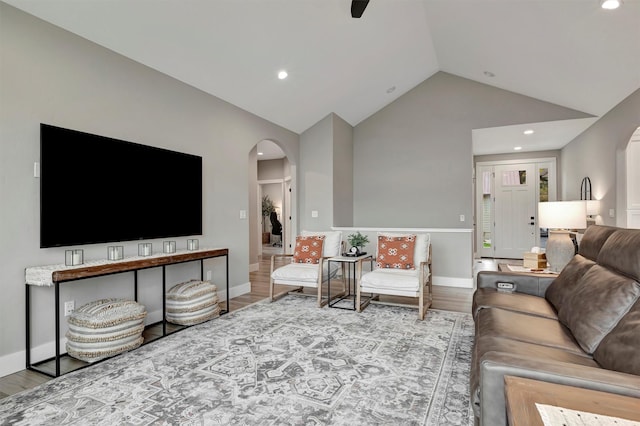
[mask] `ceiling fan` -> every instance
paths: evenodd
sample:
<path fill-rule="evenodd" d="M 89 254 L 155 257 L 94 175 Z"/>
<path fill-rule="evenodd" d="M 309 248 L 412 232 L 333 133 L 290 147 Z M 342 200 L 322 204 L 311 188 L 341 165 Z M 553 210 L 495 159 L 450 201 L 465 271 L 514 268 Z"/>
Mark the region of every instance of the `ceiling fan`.
<path fill-rule="evenodd" d="M 351 7 L 351 14 L 352 18 L 360 18 L 362 15 L 369 2 L 369 0 L 352 0 Z"/>

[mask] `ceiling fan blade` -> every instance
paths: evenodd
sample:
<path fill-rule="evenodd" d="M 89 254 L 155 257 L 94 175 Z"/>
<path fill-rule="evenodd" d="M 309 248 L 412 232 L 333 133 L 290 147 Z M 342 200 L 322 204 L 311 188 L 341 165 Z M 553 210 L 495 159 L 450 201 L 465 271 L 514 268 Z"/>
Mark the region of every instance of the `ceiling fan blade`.
<path fill-rule="evenodd" d="M 360 18 L 362 15 L 369 2 L 369 0 L 352 0 L 351 7 L 351 16 L 354 18 Z"/>

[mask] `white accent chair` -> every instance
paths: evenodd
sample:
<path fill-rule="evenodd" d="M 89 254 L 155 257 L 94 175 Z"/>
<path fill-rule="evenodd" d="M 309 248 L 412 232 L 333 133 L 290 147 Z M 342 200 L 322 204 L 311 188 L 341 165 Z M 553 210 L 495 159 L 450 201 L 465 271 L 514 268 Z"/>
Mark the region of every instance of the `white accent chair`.
<path fill-rule="evenodd" d="M 357 280 L 356 301 L 357 311 L 361 313 L 361 293 L 372 293 L 372 295 L 392 295 L 418 298 L 418 315 L 420 320 L 424 319 L 427 310 L 432 304 L 432 286 L 431 253 L 430 234 L 415 233 L 416 237 L 414 252 L 414 260 L 415 269 L 411 270 L 382 268 L 375 267 L 372 271 L 362 274 Z M 406 236 L 410 233 L 378 233 L 378 236 Z M 376 260 L 378 257 L 378 246 L 376 246 Z"/>
<path fill-rule="evenodd" d="M 332 279 L 336 277 L 341 267 L 334 263 L 329 272 L 327 258 L 341 255 L 343 247 L 342 236 L 341 231 L 324 231 L 320 232 L 302 231 L 301 236 L 325 235 L 322 256 L 318 264 L 311 264 L 289 263 L 278 267 L 277 260 L 281 265 L 283 259 L 292 258 L 294 254 L 276 254 L 271 257 L 270 273 L 269 296 L 272 302 L 276 300 L 276 296 L 274 293 L 274 286 L 277 284 L 299 287 L 295 290 L 300 291 L 305 287 L 317 288 L 317 295 L 318 307 L 322 307 L 328 303 L 328 296 L 323 299 L 322 292 L 322 284 L 327 281 L 330 275 Z"/>

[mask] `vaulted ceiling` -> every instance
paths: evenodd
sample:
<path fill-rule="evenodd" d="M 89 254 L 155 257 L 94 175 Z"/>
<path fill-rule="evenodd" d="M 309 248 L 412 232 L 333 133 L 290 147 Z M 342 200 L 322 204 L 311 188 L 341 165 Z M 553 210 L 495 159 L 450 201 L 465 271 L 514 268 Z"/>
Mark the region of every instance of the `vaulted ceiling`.
<path fill-rule="evenodd" d="M 618 10 L 601 10 L 598 0 L 371 0 L 361 19 L 350 18 L 350 0 L 4 0 L 5 2 L 300 134 L 332 111 L 354 126 L 437 72 L 443 71 L 600 117 L 640 87 L 640 0 L 626 0 Z M 545 149 L 559 148 L 593 123 L 593 119 L 568 122 Z M 289 78 L 279 80 L 276 73 L 286 69 Z M 514 129 L 494 129 L 496 135 Z M 475 153 L 485 153 L 479 141 Z M 498 136 L 487 136 L 495 144 Z"/>

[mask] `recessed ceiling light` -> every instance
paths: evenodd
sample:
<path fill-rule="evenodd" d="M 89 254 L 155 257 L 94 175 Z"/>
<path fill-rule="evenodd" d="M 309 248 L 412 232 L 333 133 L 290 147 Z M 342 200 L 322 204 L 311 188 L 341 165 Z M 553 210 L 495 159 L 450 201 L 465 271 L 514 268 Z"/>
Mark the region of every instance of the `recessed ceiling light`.
<path fill-rule="evenodd" d="M 490 78 L 495 77 L 495 74 L 493 72 L 487 71 L 485 71 L 483 72 L 485 76 L 490 77 Z"/>
<path fill-rule="evenodd" d="M 387 93 L 389 94 L 395 91 L 396 90 L 396 86 L 391 86 L 393 87 L 388 88 L 386 92 Z"/>
<path fill-rule="evenodd" d="M 534 130 L 530 129 L 528 129 L 523 132 L 526 135 L 530 135 L 534 133 Z"/>
<path fill-rule="evenodd" d="M 601 6 L 603 9 L 610 10 L 617 9 L 622 4 L 622 0 L 601 0 Z"/>
<path fill-rule="evenodd" d="M 521 146 L 517 146 L 513 148 L 516 152 L 517 151 L 522 150 L 522 147 Z"/>
<path fill-rule="evenodd" d="M 288 74 L 286 71 L 283 70 L 278 72 L 278 78 L 282 80 L 287 78 Z"/>
<path fill-rule="evenodd" d="M 257 154 L 258 156 L 262 156 L 263 154 L 263 152 L 258 152 Z"/>

